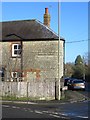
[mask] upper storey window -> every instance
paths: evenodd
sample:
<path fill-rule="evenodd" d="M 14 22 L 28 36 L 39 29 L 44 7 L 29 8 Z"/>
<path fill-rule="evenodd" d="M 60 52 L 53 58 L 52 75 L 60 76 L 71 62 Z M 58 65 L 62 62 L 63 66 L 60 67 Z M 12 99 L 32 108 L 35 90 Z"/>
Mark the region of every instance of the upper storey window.
<path fill-rule="evenodd" d="M 12 44 L 12 57 L 20 57 L 21 55 L 21 45 L 19 44 Z"/>

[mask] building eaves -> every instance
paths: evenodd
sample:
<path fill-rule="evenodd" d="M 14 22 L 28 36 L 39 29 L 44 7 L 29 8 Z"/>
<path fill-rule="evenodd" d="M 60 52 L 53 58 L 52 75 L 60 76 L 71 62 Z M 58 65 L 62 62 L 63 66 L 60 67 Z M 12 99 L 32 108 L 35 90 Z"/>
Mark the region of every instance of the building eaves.
<path fill-rule="evenodd" d="M 40 39 L 45 40 L 53 40 L 51 39 L 56 40 L 60 39 L 59 38 L 57 34 L 51 29 L 49 28 L 39 21 L 35 19 L 31 20 L 24 20 L 10 21 L 2 22 L 2 38 L 3 42 L 5 39 L 6 41 L 9 40 L 19 40 L 21 38 L 23 40 L 42 40 Z M 65 40 L 61 37 L 60 38 L 61 40 Z"/>

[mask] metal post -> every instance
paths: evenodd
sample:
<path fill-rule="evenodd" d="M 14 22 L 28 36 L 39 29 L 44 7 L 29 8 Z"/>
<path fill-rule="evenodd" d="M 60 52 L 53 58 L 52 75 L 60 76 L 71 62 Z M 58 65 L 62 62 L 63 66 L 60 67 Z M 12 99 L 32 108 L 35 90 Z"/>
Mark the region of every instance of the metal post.
<path fill-rule="evenodd" d="M 59 101 L 61 97 L 60 86 L 60 1 L 58 0 L 58 34 L 59 38 L 58 43 L 58 99 Z"/>
<path fill-rule="evenodd" d="M 23 48 L 22 39 L 20 40 L 21 48 L 21 59 L 20 57 L 21 61 L 20 61 L 21 63 L 20 68 L 21 66 L 20 74 L 20 78 L 21 76 L 20 81 L 20 98 L 21 96 L 21 84 L 23 73 Z"/>
<path fill-rule="evenodd" d="M 21 43 L 21 80 L 19 81 L 24 81 L 22 80 L 23 72 L 23 46 L 22 39 L 20 45 Z"/>
<path fill-rule="evenodd" d="M 83 61 L 83 80 L 85 80 L 85 63 Z"/>

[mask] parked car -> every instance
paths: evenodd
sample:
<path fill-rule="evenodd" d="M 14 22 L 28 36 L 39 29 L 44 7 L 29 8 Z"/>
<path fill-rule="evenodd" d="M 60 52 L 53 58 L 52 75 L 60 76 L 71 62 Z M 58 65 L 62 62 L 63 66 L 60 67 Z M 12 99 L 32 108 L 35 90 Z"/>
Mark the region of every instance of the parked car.
<path fill-rule="evenodd" d="M 68 86 L 68 85 L 71 81 L 75 79 L 76 78 L 67 77 L 69 78 L 64 78 L 64 86 Z"/>
<path fill-rule="evenodd" d="M 68 83 L 68 89 L 75 90 L 85 90 L 85 81 L 77 79 L 73 79 L 75 80 L 68 81 L 67 85 Z"/>
<path fill-rule="evenodd" d="M 68 81 L 72 78 L 64 78 L 64 86 L 69 86 L 67 85 Z"/>

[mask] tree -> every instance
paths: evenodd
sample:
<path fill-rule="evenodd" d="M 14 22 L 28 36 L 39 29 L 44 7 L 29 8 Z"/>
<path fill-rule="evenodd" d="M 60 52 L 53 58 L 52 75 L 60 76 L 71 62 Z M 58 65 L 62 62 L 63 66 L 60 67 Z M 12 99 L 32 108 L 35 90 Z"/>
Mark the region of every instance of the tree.
<path fill-rule="evenodd" d="M 75 65 L 79 65 L 83 64 L 83 60 L 80 55 L 78 55 L 75 61 Z"/>
<path fill-rule="evenodd" d="M 71 77 L 74 71 L 73 72 L 73 68 L 74 64 L 70 62 L 69 62 L 65 64 L 65 77 Z"/>
<path fill-rule="evenodd" d="M 89 81 L 90 74 L 89 70 L 90 72 L 90 58 L 87 56 L 90 54 L 86 53 L 81 57 L 80 55 L 77 56 L 74 63 L 69 62 L 65 64 L 65 77 L 72 77 L 82 79 L 84 79 L 89 82 L 90 80 Z"/>
<path fill-rule="evenodd" d="M 78 65 L 74 67 L 74 74 L 71 76 L 78 79 L 83 79 L 84 78 L 84 74 L 82 73 L 84 72 L 82 66 L 80 65 Z"/>
<path fill-rule="evenodd" d="M 73 68 L 74 72 L 75 73 L 71 76 L 79 79 L 85 79 L 85 68 L 82 57 L 79 55 L 78 55 L 75 60 L 75 66 Z"/>
<path fill-rule="evenodd" d="M 89 65 L 88 64 L 89 60 L 88 62 L 89 53 L 87 51 L 83 56 L 83 61 L 85 65 Z"/>

